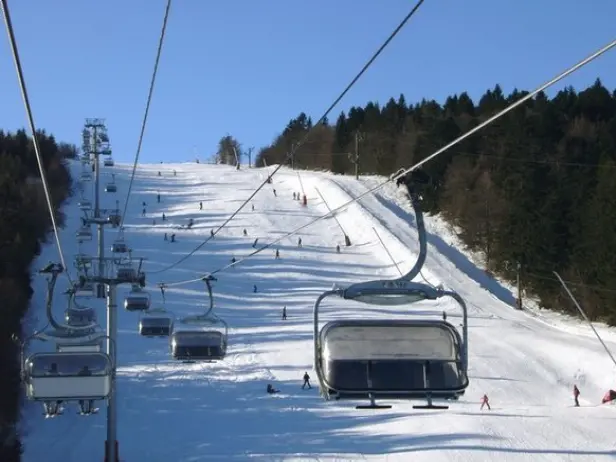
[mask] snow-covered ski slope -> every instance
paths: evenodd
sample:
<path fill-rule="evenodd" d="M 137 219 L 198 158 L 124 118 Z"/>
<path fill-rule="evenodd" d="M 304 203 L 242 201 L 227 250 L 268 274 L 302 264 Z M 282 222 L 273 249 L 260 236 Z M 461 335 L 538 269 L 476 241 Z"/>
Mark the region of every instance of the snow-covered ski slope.
<path fill-rule="evenodd" d="M 398 275 L 374 233 L 374 226 L 404 271 L 414 263 L 418 248 L 415 221 L 402 191 L 390 185 L 337 215 L 354 246 L 344 247 L 342 234 L 333 218 L 320 221 L 299 234 L 304 244 L 298 249 L 296 235 L 220 274 L 214 286 L 217 313 L 230 324 L 228 357 L 219 363 L 187 364 L 171 361 L 167 339 L 141 338 L 137 332 L 138 314 L 119 310 L 118 437 L 122 461 L 330 460 L 469 461 L 607 460 L 616 456 L 610 422 L 616 418 L 614 407 L 598 405 L 605 391 L 616 386 L 614 370 L 605 352 L 584 327 L 514 310 L 511 292 L 476 268 L 465 255 L 450 244 L 454 241 L 437 218 L 426 218 L 430 249 L 422 274 L 428 282 L 455 289 L 467 300 L 470 313 L 470 386 L 460 401 L 441 411 L 413 410 L 412 403 L 395 401 L 391 410 L 355 410 L 355 402 L 323 401 L 316 388 L 301 390 L 302 376 L 307 370 L 316 382 L 312 366 L 312 306 L 318 294 L 334 285 Z M 250 253 L 256 237 L 260 246 L 328 212 L 315 190 L 316 186 L 333 208 L 375 184 L 377 177 L 355 179 L 322 173 L 300 171 L 309 206 L 303 207 L 291 194 L 301 191 L 297 173 L 284 168 L 225 229 L 191 258 L 156 275 L 198 245 L 242 203 L 266 177 L 265 169 L 236 170 L 227 166 L 184 164 L 140 165 L 133 185 L 126 236 L 135 256 L 147 257 L 148 285 L 156 307 L 163 300 L 155 284 L 190 279 L 219 268 Z M 25 413 L 25 462 L 102 460 L 105 435 L 105 403 L 97 416 L 77 416 L 75 405 L 69 405 L 62 416 L 44 420 L 40 406 L 27 403 Z M 445 309 L 456 325 L 459 313 L 454 305 L 425 302 L 408 309 L 326 302 L 321 318 L 440 316 Z M 201 312 L 206 304 L 205 285 L 201 282 L 167 289 L 165 306 L 178 316 Z M 79 223 L 78 196 L 64 209 L 69 218 L 61 238 L 68 258 L 79 250 L 74 237 Z M 103 205 L 111 207 L 127 193 L 131 165 L 120 165 L 108 170 L 116 173 L 118 194 L 103 193 Z M 33 313 L 41 319 L 44 281 L 38 276 Z M 56 250 L 49 244 L 39 259 L 39 265 L 56 258 Z M 573 408 L 572 389 L 574 382 L 581 390 L 581 408 Z M 478 409 L 482 394 L 489 395 L 492 411 Z M 67 302 L 58 294 L 54 308 L 60 316 Z M 282 390 L 280 395 L 270 396 L 265 393 L 267 382 Z M 101 322 L 105 321 L 103 301 L 94 300 Z M 164 233 L 176 233 L 177 243 L 164 242 Z M 176 229 L 192 218 L 195 224 L 192 230 Z M 614 348 L 614 334 L 604 329 L 608 345 Z M 106 232 L 106 249 L 111 244 L 115 231 Z M 289 319 L 281 321 L 282 306 L 287 306 Z M 146 217 L 142 217 L 142 201 L 147 203 Z M 83 248 L 94 253 L 94 242 Z M 280 250 L 280 259 L 273 258 L 276 247 Z"/>

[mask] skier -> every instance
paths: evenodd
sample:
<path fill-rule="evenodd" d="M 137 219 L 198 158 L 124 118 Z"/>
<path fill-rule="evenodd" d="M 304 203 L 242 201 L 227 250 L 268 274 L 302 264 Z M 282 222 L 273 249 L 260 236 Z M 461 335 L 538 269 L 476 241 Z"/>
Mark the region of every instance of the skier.
<path fill-rule="evenodd" d="M 164 238 L 165 239 L 163 240 L 168 241 L 168 235 L 165 231 Z"/>
<path fill-rule="evenodd" d="M 233 264 L 237 263 L 236 262 L 236 258 L 234 257 L 232 257 L 231 262 Z"/>
<path fill-rule="evenodd" d="M 247 236 L 247 230 L 245 229 L 243 229 L 243 235 L 246 236 Z"/>
<path fill-rule="evenodd" d="M 175 169 L 173 171 L 174 176 L 176 176 L 177 173 Z"/>
<path fill-rule="evenodd" d="M 481 400 L 481 405 L 480 410 L 481 410 L 485 407 L 483 406 L 487 406 L 488 410 L 491 410 L 490 403 L 489 405 L 489 400 L 487 394 L 484 394 Z"/>
<path fill-rule="evenodd" d="M 166 221 L 166 217 L 165 213 L 162 213 L 162 221 Z"/>
<path fill-rule="evenodd" d="M 175 241 L 176 243 L 175 238 L 176 234 L 174 232 L 172 235 L 171 233 L 171 238 L 170 242 L 174 243 Z"/>
<path fill-rule="evenodd" d="M 282 312 L 282 320 L 286 320 L 287 318 L 287 311 L 286 306 L 284 306 Z"/>
<path fill-rule="evenodd" d="M 199 204 L 200 210 L 203 210 L 203 204 L 201 200 Z"/>
<path fill-rule="evenodd" d="M 275 259 L 279 259 L 280 258 L 280 254 L 278 249 L 276 249 L 275 254 Z"/>
<path fill-rule="evenodd" d="M 157 193 L 157 202 L 160 203 L 160 193 Z"/>
<path fill-rule="evenodd" d="M 300 247 L 301 249 L 302 245 L 302 240 L 300 236 L 298 239 L 298 247 Z"/>
<path fill-rule="evenodd" d="M 258 242 L 258 238 L 256 238 L 252 245 L 253 249 L 254 247 L 255 249 Z"/>
<path fill-rule="evenodd" d="M 447 314 L 444 310 L 442 313 L 443 322 L 444 321 L 448 320 L 447 319 Z"/>
<path fill-rule="evenodd" d="M 257 293 L 257 288 L 256 284 L 254 285 L 253 286 L 253 293 Z"/>
<path fill-rule="evenodd" d="M 337 245 L 336 248 L 336 252 L 339 253 L 340 253 L 340 245 Z"/>
<path fill-rule="evenodd" d="M 293 200 L 296 200 L 296 194 L 297 193 L 293 192 Z"/>
<path fill-rule="evenodd" d="M 145 216 L 146 214 L 146 210 L 145 206 L 142 210 L 142 216 Z"/>
<path fill-rule="evenodd" d="M 268 394 L 273 394 L 281 392 L 279 391 L 281 390 L 273 389 L 275 388 L 271 385 L 273 384 L 268 384 L 266 389 Z"/>
<path fill-rule="evenodd" d="M 277 194 L 275 189 L 273 189 L 273 193 L 276 198 L 277 196 Z"/>
<path fill-rule="evenodd" d="M 573 395 L 574 399 L 575 407 L 579 407 L 579 399 L 580 392 L 577 386 L 577 385 L 574 384 L 573 391 Z"/>
<path fill-rule="evenodd" d="M 212 229 L 211 228 L 210 233 L 211 237 L 214 237 L 214 230 Z"/>
<path fill-rule="evenodd" d="M 252 204 L 252 211 L 256 210 L 255 209 L 254 204 Z"/>
<path fill-rule="evenodd" d="M 303 377 L 304 383 L 303 381 L 302 389 L 305 389 L 306 385 L 307 385 L 310 390 L 312 388 L 309 381 L 310 379 L 310 377 L 306 371 Z"/>

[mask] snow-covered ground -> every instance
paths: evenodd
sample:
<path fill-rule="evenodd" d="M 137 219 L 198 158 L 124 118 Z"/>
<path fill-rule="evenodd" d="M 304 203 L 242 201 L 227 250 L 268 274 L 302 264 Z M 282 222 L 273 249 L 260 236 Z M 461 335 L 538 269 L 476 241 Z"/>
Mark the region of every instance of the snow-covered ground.
<path fill-rule="evenodd" d="M 415 220 L 402 190 L 390 184 L 336 216 L 354 244 L 347 248 L 335 219 L 325 219 L 230 269 L 218 273 L 214 289 L 217 314 L 230 323 L 229 350 L 226 360 L 209 364 L 183 364 L 171 360 L 167 340 L 141 338 L 137 332 L 138 314 L 119 311 L 118 436 L 122 461 L 332 460 L 469 461 L 608 460 L 616 455 L 608 421 L 615 419 L 614 407 L 598 405 L 605 391 L 615 386 L 616 375 L 608 357 L 586 326 L 535 310 L 526 313 L 514 310 L 511 288 L 487 276 L 458 245 L 440 218 L 426 218 L 429 241 L 428 257 L 421 276 L 429 282 L 457 290 L 469 306 L 470 358 L 469 365 L 470 385 L 464 397 L 444 411 L 413 410 L 410 402 L 393 401 L 391 410 L 356 410 L 352 402 L 322 400 L 316 388 L 301 390 L 303 373 L 312 371 L 312 307 L 317 296 L 337 283 L 359 282 L 398 274 L 373 231 L 374 226 L 404 272 L 414 264 L 418 248 Z M 301 172 L 301 182 L 309 200 L 305 208 L 291 196 L 301 188 L 297 173 L 283 168 L 222 232 L 181 264 L 168 268 L 210 235 L 265 179 L 265 169 L 235 170 L 229 166 L 186 164 L 140 165 L 133 185 L 126 234 L 134 256 L 145 256 L 148 287 L 157 306 L 163 302 L 156 283 L 187 280 L 220 268 L 252 252 L 255 238 L 262 246 L 328 212 L 315 190 L 316 186 L 333 208 L 359 195 L 382 179 L 368 176 L 359 180 L 325 173 Z M 97 416 L 77 416 L 74 405 L 56 419 L 43 419 L 40 406 L 28 403 L 24 412 L 25 462 L 102 460 L 105 436 L 105 404 Z M 338 300 L 323 305 L 322 321 L 340 318 L 438 316 L 445 309 L 455 325 L 460 314 L 453 304 L 428 302 L 413 305 L 412 309 L 358 305 Z M 204 282 L 167 288 L 165 307 L 179 316 L 202 312 L 207 301 Z M 69 221 L 61 236 L 68 259 L 79 250 L 74 238 L 79 223 L 78 196 L 66 208 Z M 126 195 L 131 165 L 114 166 L 119 193 L 103 193 L 103 206 L 112 207 Z M 38 276 L 32 313 L 43 324 L 44 280 Z M 38 260 L 39 266 L 58 256 L 50 244 Z M 581 408 L 572 407 L 572 385 L 581 388 Z M 479 410 L 479 401 L 486 392 L 493 410 Z M 280 395 L 269 396 L 264 392 L 267 382 L 282 390 Z M 67 304 L 60 294 L 54 303 L 59 316 Z M 610 329 L 602 330 L 611 349 L 616 337 Z M 103 302 L 94 299 L 101 322 L 105 320 Z M 177 243 L 164 242 L 164 232 L 177 234 Z M 192 218 L 195 224 L 191 230 L 176 229 Z M 282 306 L 287 306 L 289 320 L 281 321 Z M 106 233 L 107 249 L 116 231 Z M 142 217 L 142 201 L 147 202 L 147 215 Z M 94 242 L 81 249 L 94 252 Z M 282 258 L 274 259 L 275 248 Z M 58 294 L 66 287 L 63 279 Z"/>

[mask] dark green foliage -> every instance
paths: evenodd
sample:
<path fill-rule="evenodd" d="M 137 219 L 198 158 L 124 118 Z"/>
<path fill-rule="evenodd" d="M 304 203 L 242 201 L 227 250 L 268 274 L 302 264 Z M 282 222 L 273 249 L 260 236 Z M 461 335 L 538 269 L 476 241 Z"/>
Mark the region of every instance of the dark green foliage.
<path fill-rule="evenodd" d="M 23 130 L 9 135 L 0 130 L 0 294 L 2 294 L 0 332 L 0 417 L 0 460 L 4 462 L 20 461 L 21 445 L 16 429 L 19 417 L 21 397 L 19 351 L 18 340 L 22 338 L 21 323 L 28 309 L 32 294 L 30 272 L 30 265 L 40 252 L 41 246 L 51 228 L 51 223 L 32 141 Z M 42 152 L 43 161 L 59 225 L 64 221 L 58 209 L 70 194 L 71 180 L 69 172 L 64 163 L 65 158 L 75 157 L 76 147 L 63 143 L 57 144 L 53 137 L 40 132 L 38 138 Z"/>
<path fill-rule="evenodd" d="M 424 206 L 425 211 L 443 214 L 469 248 L 484 255 L 488 272 L 514 279 L 517 263 L 521 263 L 523 284 L 528 293 L 537 294 L 545 307 L 575 312 L 552 274 L 554 269 L 576 285 L 576 293 L 592 317 L 616 324 L 616 151 L 616 92 L 609 92 L 598 79 L 591 87 L 578 93 L 571 88 L 563 89 L 552 100 L 542 93 L 426 164 L 423 169 L 431 177 L 433 188 L 426 190 Z M 498 84 L 474 103 L 466 93 L 449 97 L 443 105 L 426 100 L 414 105 L 406 102 L 403 94 L 382 106 L 372 101 L 364 107 L 354 107 L 339 116 L 334 124 L 316 127 L 308 142 L 299 148 L 294 160 L 294 168 L 327 169 L 340 174 L 354 174 L 354 155 L 359 152 L 359 173 L 388 175 L 403 167 L 410 167 L 527 94 L 516 90 L 507 97 Z M 293 119 L 271 145 L 261 149 L 255 165 L 284 163 L 291 146 L 302 138 L 310 127 L 310 117 L 302 113 Z"/>

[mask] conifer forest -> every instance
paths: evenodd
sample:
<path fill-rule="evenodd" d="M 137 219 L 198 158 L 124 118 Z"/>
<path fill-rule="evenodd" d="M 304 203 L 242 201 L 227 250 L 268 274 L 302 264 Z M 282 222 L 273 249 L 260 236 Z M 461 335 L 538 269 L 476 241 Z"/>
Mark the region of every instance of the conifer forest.
<path fill-rule="evenodd" d="M 552 272 L 557 270 L 570 285 L 592 319 L 616 325 L 616 183 L 616 91 L 610 91 L 599 80 L 581 92 L 568 87 L 551 98 L 541 93 L 426 164 L 422 169 L 430 177 L 430 186 L 424 196 L 424 208 L 428 213 L 441 214 L 468 248 L 480 254 L 487 272 L 514 282 L 519 272 L 522 293 L 539 300 L 542 307 L 577 314 Z M 338 174 L 354 175 L 356 167 L 360 175 L 389 175 L 415 164 L 527 94 L 517 90 L 508 95 L 497 85 L 474 102 L 466 93 L 448 97 L 443 104 L 426 99 L 416 103 L 406 101 L 404 94 L 381 105 L 374 101 L 341 113 L 334 124 L 326 120 L 316 126 L 290 159 L 288 154 L 313 126 L 313 120 L 303 112 L 289 122 L 271 144 L 261 149 L 253 162 L 257 166 L 283 163 L 297 169 L 328 170 Z M 219 142 L 218 157 L 219 162 L 234 164 L 241 154 L 241 141 L 227 135 Z"/>
<path fill-rule="evenodd" d="M 0 461 L 20 460 L 21 448 L 17 428 L 19 419 L 21 399 L 20 372 L 20 344 L 23 339 L 23 328 L 33 291 L 31 286 L 33 273 L 39 269 L 31 267 L 33 260 L 40 254 L 41 246 L 51 239 L 51 222 L 32 140 L 21 130 L 13 134 L 0 131 L 0 230 L 0 291 L 2 295 L 0 332 L 0 419 Z M 64 219 L 60 210 L 63 203 L 71 194 L 72 181 L 64 159 L 76 156 L 76 148 L 70 144 L 56 142 L 53 136 L 41 132 L 37 135 L 58 224 L 62 224 Z"/>

